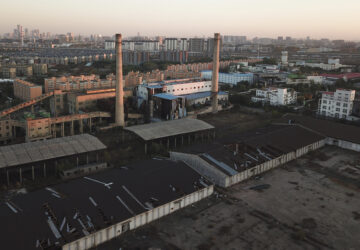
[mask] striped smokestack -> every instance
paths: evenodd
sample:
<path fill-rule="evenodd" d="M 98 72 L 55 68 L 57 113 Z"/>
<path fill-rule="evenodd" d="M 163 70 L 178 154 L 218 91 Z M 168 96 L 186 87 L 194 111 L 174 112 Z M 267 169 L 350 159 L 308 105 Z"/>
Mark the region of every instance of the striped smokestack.
<path fill-rule="evenodd" d="M 122 35 L 120 34 L 116 34 L 116 90 L 115 111 L 115 122 L 117 126 L 125 127 L 124 114 L 124 100 L 123 85 L 123 81 L 122 60 Z"/>
<path fill-rule="evenodd" d="M 217 99 L 218 93 L 218 88 L 219 68 L 219 59 L 220 39 L 220 33 L 215 33 L 214 36 L 214 47 L 213 62 L 212 81 L 212 111 L 213 113 L 217 113 L 218 111 L 218 97 Z"/>

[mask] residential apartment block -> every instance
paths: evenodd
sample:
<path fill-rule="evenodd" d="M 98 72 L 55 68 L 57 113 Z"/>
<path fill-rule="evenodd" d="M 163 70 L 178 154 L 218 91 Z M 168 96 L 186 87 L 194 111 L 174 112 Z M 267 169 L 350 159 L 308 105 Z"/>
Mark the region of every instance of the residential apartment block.
<path fill-rule="evenodd" d="M 339 89 L 334 92 L 323 92 L 320 100 L 318 106 L 318 114 L 324 116 L 342 119 L 345 119 L 352 114 L 353 104 L 355 97 L 355 90 Z"/>
<path fill-rule="evenodd" d="M 268 103 L 272 106 L 280 106 L 292 104 L 296 103 L 297 99 L 297 93 L 294 89 L 286 88 L 269 88 L 265 89 L 257 89 L 256 92 L 256 96 L 255 96 L 251 98 L 252 102 L 262 102 L 263 104 Z"/>
<path fill-rule="evenodd" d="M 14 96 L 23 100 L 27 101 L 42 95 L 42 86 L 36 85 L 32 83 L 23 80 L 17 79 L 15 79 L 13 83 L 14 91 Z"/>

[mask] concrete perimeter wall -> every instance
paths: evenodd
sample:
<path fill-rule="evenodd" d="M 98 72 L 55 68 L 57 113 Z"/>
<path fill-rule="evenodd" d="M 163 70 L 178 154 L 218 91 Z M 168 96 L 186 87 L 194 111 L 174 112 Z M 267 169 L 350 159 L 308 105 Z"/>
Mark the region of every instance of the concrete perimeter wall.
<path fill-rule="evenodd" d="M 136 228 L 151 222 L 164 216 L 174 212 L 189 205 L 201 200 L 209 196 L 213 193 L 214 187 L 213 185 L 207 187 L 202 189 L 180 198 L 171 202 L 155 208 L 133 217 L 129 219 L 118 223 L 111 226 L 98 231 L 75 241 L 67 244 L 62 247 L 63 250 L 84 250 L 89 249 L 112 239 L 119 236 L 123 233 L 127 231 L 132 230 Z M 121 206 L 120 202 L 118 206 Z"/>
<path fill-rule="evenodd" d="M 334 145 L 344 149 L 353 150 L 353 151 L 360 152 L 360 144 L 353 143 L 348 141 L 341 140 L 329 137 L 329 138 L 326 139 L 326 144 L 330 145 Z"/>
<path fill-rule="evenodd" d="M 182 160 L 200 174 L 212 181 L 217 185 L 224 187 L 228 187 L 235 184 L 250 178 L 254 176 L 272 169 L 304 155 L 311 151 L 315 150 L 324 146 L 326 142 L 326 139 L 323 139 L 314 143 L 298 149 L 295 151 L 290 152 L 279 157 L 263 163 L 248 169 L 237 174 L 232 176 L 228 176 L 219 170 L 196 155 L 180 153 L 176 152 L 170 152 L 170 158 L 174 160 Z"/>

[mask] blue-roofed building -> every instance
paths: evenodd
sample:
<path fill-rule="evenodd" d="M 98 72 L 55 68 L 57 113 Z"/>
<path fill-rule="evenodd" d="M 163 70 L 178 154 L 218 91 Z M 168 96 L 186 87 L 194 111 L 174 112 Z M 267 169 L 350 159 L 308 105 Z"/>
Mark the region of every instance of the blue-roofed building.
<path fill-rule="evenodd" d="M 231 84 L 232 85 L 237 85 L 238 82 L 245 81 L 249 82 L 249 84 L 253 84 L 254 82 L 254 74 L 252 73 L 219 73 L 219 83 Z M 206 80 L 211 80 L 212 78 L 212 71 L 210 70 L 203 70 L 205 71 L 201 71 L 201 77 Z"/>
<path fill-rule="evenodd" d="M 185 95 L 182 95 L 182 97 L 185 97 L 186 101 L 186 106 L 188 106 L 200 104 L 210 104 L 211 100 L 211 92 L 209 91 L 205 91 L 207 92 L 202 92 Z M 228 101 L 228 92 L 220 91 L 218 93 L 218 101 L 220 102 L 224 102 Z"/>

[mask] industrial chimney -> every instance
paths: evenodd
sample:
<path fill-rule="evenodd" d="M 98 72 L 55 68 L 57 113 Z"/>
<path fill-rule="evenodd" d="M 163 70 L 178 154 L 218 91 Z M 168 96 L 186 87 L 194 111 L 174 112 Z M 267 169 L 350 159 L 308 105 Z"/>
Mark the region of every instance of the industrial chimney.
<path fill-rule="evenodd" d="M 212 101 L 212 111 L 213 113 L 217 113 L 218 111 L 218 88 L 219 68 L 219 60 L 220 40 L 220 33 L 215 33 L 214 36 L 214 47 L 213 62 L 212 81 L 212 93 L 211 97 Z"/>
<path fill-rule="evenodd" d="M 123 85 L 123 81 L 122 60 L 122 35 L 120 34 L 116 34 L 116 90 L 115 111 L 115 122 L 117 126 L 125 127 L 124 114 L 124 100 Z"/>

